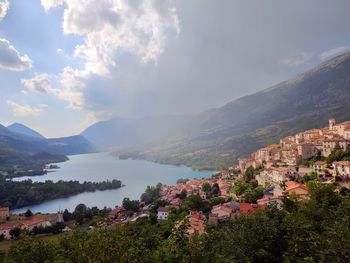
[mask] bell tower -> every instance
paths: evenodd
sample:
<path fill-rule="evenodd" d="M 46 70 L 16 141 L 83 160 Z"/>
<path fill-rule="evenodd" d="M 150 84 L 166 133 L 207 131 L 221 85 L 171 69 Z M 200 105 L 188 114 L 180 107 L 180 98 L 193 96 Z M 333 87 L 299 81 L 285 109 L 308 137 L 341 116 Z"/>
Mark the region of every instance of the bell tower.
<path fill-rule="evenodd" d="M 329 119 L 329 130 L 333 130 L 335 125 L 336 125 L 336 120 L 334 118 L 330 118 L 332 119 Z"/>

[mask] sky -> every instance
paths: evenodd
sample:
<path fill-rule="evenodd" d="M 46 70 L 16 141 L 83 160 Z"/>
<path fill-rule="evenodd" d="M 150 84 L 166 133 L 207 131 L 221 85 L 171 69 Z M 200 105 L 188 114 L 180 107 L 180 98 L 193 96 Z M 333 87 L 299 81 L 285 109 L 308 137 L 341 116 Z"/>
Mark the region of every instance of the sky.
<path fill-rule="evenodd" d="M 7 125 L 17 122 L 30 126 L 49 138 L 77 134 L 93 123 L 115 117 L 131 118 L 158 115 L 193 114 L 215 107 L 219 107 L 233 100 L 269 87 L 295 76 L 335 56 L 350 50 L 350 0 L 295 0 L 291 1 L 271 0 L 189 0 L 12 0 L 0 0 L 0 124 Z"/>

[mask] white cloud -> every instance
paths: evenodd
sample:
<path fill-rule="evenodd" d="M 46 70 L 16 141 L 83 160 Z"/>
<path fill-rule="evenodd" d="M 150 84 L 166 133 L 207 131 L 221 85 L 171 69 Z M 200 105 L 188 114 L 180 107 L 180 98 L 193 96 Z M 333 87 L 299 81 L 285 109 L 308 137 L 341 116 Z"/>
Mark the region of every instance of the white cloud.
<path fill-rule="evenodd" d="M 85 76 L 79 71 L 73 69 L 67 66 L 59 76 L 44 74 L 38 74 L 31 78 L 25 79 L 21 79 L 22 85 L 26 87 L 29 91 L 46 95 L 53 95 L 61 99 L 69 102 L 68 108 L 75 109 L 83 109 L 84 100 L 83 93 Z M 54 85 L 62 87 L 58 88 L 54 87 Z"/>
<path fill-rule="evenodd" d="M 51 85 L 51 77 L 47 74 L 37 74 L 39 75 L 35 75 L 35 77 L 28 79 L 21 79 L 21 83 L 29 90 L 33 92 L 35 92 L 43 94 L 54 93 L 54 89 L 55 90 Z"/>
<path fill-rule="evenodd" d="M 289 58 L 282 61 L 283 64 L 288 66 L 291 67 L 295 67 L 300 66 L 306 63 L 311 59 L 313 55 L 312 54 L 307 52 L 303 52 L 300 56 L 292 58 Z"/>
<path fill-rule="evenodd" d="M 178 34 L 180 30 L 180 24 L 175 9 L 163 1 L 149 0 L 136 0 L 132 1 L 122 0 L 101 0 L 97 2 L 93 0 L 40 0 L 46 11 L 53 7 L 65 4 L 63 19 L 63 31 L 67 34 L 75 34 L 83 37 L 84 43 L 75 47 L 74 56 L 85 61 L 83 69 L 75 69 L 67 66 L 62 73 L 57 76 L 61 85 L 60 91 L 49 89 L 56 96 L 69 102 L 69 107 L 73 109 L 89 108 L 84 101 L 84 91 L 87 81 L 93 76 L 108 77 L 118 64 L 119 54 L 128 53 L 137 57 L 141 63 L 157 62 L 158 57 L 162 54 L 165 48 L 165 41 L 168 34 L 173 33 Z M 29 89 L 47 91 L 49 85 L 41 79 L 44 85 L 36 86 L 35 77 L 29 83 L 23 82 Z"/>
<path fill-rule="evenodd" d="M 47 107 L 49 107 L 45 104 L 40 104 L 36 107 L 31 106 L 26 104 L 24 105 L 22 105 L 11 100 L 7 100 L 7 104 L 11 107 L 15 116 L 19 117 L 34 116 L 38 116 L 42 114 L 44 109 Z"/>
<path fill-rule="evenodd" d="M 31 68 L 32 66 L 32 62 L 28 56 L 26 55 L 20 55 L 18 51 L 12 46 L 8 40 L 0 38 L 0 68 L 17 71 L 23 71 Z"/>
<path fill-rule="evenodd" d="M 0 0 L 0 20 L 1 22 L 6 15 L 9 9 L 10 5 L 9 1 L 7 0 Z"/>
<path fill-rule="evenodd" d="M 62 5 L 64 2 L 64 0 L 41 0 L 41 3 L 44 8 L 46 12 L 50 10 L 49 9 Z"/>
<path fill-rule="evenodd" d="M 350 45 L 348 46 L 343 46 L 332 49 L 324 52 L 320 54 L 320 58 L 321 60 L 325 60 L 332 57 L 342 53 L 350 50 Z"/>

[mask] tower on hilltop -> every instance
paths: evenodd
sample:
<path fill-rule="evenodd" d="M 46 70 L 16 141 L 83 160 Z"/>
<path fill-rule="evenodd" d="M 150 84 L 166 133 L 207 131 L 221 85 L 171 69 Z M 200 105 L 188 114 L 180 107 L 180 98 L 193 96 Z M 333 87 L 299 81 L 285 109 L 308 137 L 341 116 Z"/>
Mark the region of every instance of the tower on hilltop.
<path fill-rule="evenodd" d="M 329 119 L 329 130 L 333 130 L 333 129 L 336 124 L 336 120 L 334 118 L 330 118 L 332 119 Z"/>

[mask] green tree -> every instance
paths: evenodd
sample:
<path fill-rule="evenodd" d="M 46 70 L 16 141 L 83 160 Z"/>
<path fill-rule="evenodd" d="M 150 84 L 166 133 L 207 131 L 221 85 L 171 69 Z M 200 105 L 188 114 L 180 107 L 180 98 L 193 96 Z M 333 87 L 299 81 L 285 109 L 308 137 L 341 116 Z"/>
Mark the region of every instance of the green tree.
<path fill-rule="evenodd" d="M 25 212 L 25 217 L 28 217 L 26 218 L 31 217 L 33 216 L 33 215 L 32 211 L 29 209 Z"/>
<path fill-rule="evenodd" d="M 75 209 L 73 214 L 74 216 L 74 218 L 77 224 L 81 224 L 83 223 L 86 216 L 87 210 L 87 208 L 85 204 L 79 204 Z"/>
<path fill-rule="evenodd" d="M 14 239 L 18 239 L 20 237 L 21 233 L 21 228 L 17 227 L 15 228 L 10 230 L 10 233 L 9 231 L 10 236 Z"/>

